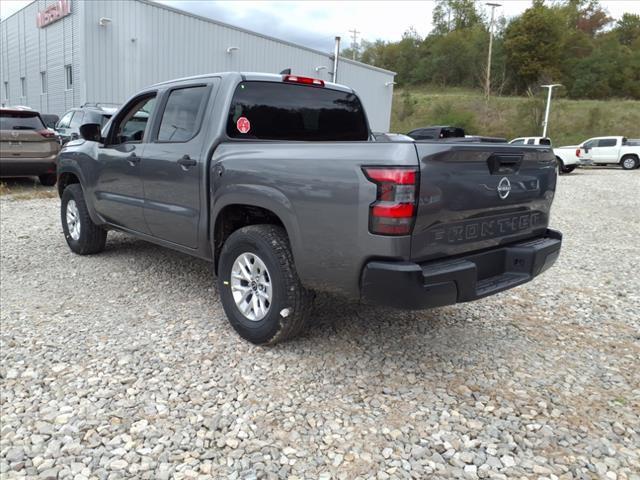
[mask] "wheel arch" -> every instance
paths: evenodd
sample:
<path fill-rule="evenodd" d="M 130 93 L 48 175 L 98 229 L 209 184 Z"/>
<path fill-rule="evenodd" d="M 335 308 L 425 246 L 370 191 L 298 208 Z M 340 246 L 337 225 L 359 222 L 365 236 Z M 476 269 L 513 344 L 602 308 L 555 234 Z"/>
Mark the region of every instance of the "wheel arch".
<path fill-rule="evenodd" d="M 620 160 L 619 165 L 622 166 L 625 160 L 630 158 L 635 160 L 636 164 L 636 166 L 631 169 L 635 169 L 640 168 L 640 157 L 638 154 L 632 153 L 627 153 L 622 156 Z"/>
<path fill-rule="evenodd" d="M 282 193 L 274 189 L 265 195 L 264 187 L 253 188 L 249 186 L 236 187 L 237 191 L 231 194 L 221 196 L 213 201 L 215 207 L 212 211 L 210 239 L 215 271 L 217 272 L 219 256 L 225 241 L 233 232 L 245 226 L 259 224 L 274 224 L 283 228 L 291 245 L 292 253 L 295 259 L 300 243 L 300 237 L 293 210 L 290 203 Z"/>
<path fill-rule="evenodd" d="M 82 187 L 82 183 L 80 177 L 76 172 L 72 171 L 63 171 L 58 173 L 58 179 L 57 186 L 59 197 L 61 198 L 66 187 L 72 184 L 80 184 Z"/>

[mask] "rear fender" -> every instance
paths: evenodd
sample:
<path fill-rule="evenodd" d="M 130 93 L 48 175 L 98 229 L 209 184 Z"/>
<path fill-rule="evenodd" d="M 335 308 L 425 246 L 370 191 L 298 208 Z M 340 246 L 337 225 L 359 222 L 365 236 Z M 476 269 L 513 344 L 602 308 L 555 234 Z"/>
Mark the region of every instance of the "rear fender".
<path fill-rule="evenodd" d="M 280 219 L 286 230 L 291 246 L 294 258 L 300 254 L 301 238 L 299 227 L 291 202 L 282 192 L 274 188 L 261 185 L 242 184 L 225 186 L 215 192 L 211 201 L 211 211 L 210 242 L 215 238 L 215 226 L 218 215 L 224 208 L 230 205 L 245 205 L 263 208 L 272 212 Z M 211 251 L 215 251 L 214 245 Z"/>

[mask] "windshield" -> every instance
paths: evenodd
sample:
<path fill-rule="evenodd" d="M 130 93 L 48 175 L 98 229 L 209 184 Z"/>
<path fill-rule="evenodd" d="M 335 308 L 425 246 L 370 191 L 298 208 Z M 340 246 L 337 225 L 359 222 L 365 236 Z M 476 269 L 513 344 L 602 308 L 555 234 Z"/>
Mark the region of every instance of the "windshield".
<path fill-rule="evenodd" d="M 0 130 L 40 130 L 45 128 L 39 116 L 36 112 L 18 112 L 0 111 Z"/>
<path fill-rule="evenodd" d="M 248 81 L 240 84 L 236 89 L 228 116 L 227 135 L 232 138 L 271 140 L 317 141 L 361 141 L 369 139 L 369 132 L 363 108 L 356 94 L 336 90 L 285 83 Z"/>

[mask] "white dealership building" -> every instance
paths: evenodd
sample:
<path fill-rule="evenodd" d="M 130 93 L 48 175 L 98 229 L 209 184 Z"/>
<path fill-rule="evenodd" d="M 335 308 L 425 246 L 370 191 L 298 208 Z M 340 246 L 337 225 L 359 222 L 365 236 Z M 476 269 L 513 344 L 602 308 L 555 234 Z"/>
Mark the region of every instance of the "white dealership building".
<path fill-rule="evenodd" d="M 0 101 L 1 105 L 25 105 L 46 113 L 61 114 L 68 109 L 86 103 L 121 103 L 141 88 L 165 80 L 206 73 L 228 71 L 252 71 L 278 73 L 289 68 L 295 74 L 331 80 L 334 65 L 332 53 L 323 52 L 202 17 L 147 0 L 36 0 L 0 23 L 0 78 L 2 82 Z M 358 92 L 366 108 L 372 129 L 376 131 L 389 131 L 394 72 L 339 57 L 336 82 L 350 86 Z"/>

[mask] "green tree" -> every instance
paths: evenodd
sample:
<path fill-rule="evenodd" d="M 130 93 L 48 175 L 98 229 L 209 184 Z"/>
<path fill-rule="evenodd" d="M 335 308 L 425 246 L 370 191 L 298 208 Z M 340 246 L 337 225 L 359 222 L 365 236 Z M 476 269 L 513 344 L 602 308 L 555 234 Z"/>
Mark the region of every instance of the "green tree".
<path fill-rule="evenodd" d="M 631 46 L 640 39 L 640 15 L 637 14 L 625 13 L 620 20 L 617 21 L 613 31 L 619 42 L 624 45 Z"/>
<path fill-rule="evenodd" d="M 516 91 L 524 91 L 528 88 L 536 86 L 538 82 L 545 80 L 556 80 L 560 75 L 560 66 L 562 62 L 562 42 L 565 31 L 565 23 L 556 10 L 548 7 L 540 0 L 535 0 L 533 6 L 528 9 L 520 16 L 516 18 L 507 26 L 504 36 L 504 44 L 507 66 L 513 74 L 513 85 Z"/>
<path fill-rule="evenodd" d="M 474 0 L 437 0 L 432 17 L 434 28 L 434 34 L 439 35 L 443 35 L 451 31 L 468 29 L 484 22 L 482 14 L 478 10 Z"/>

